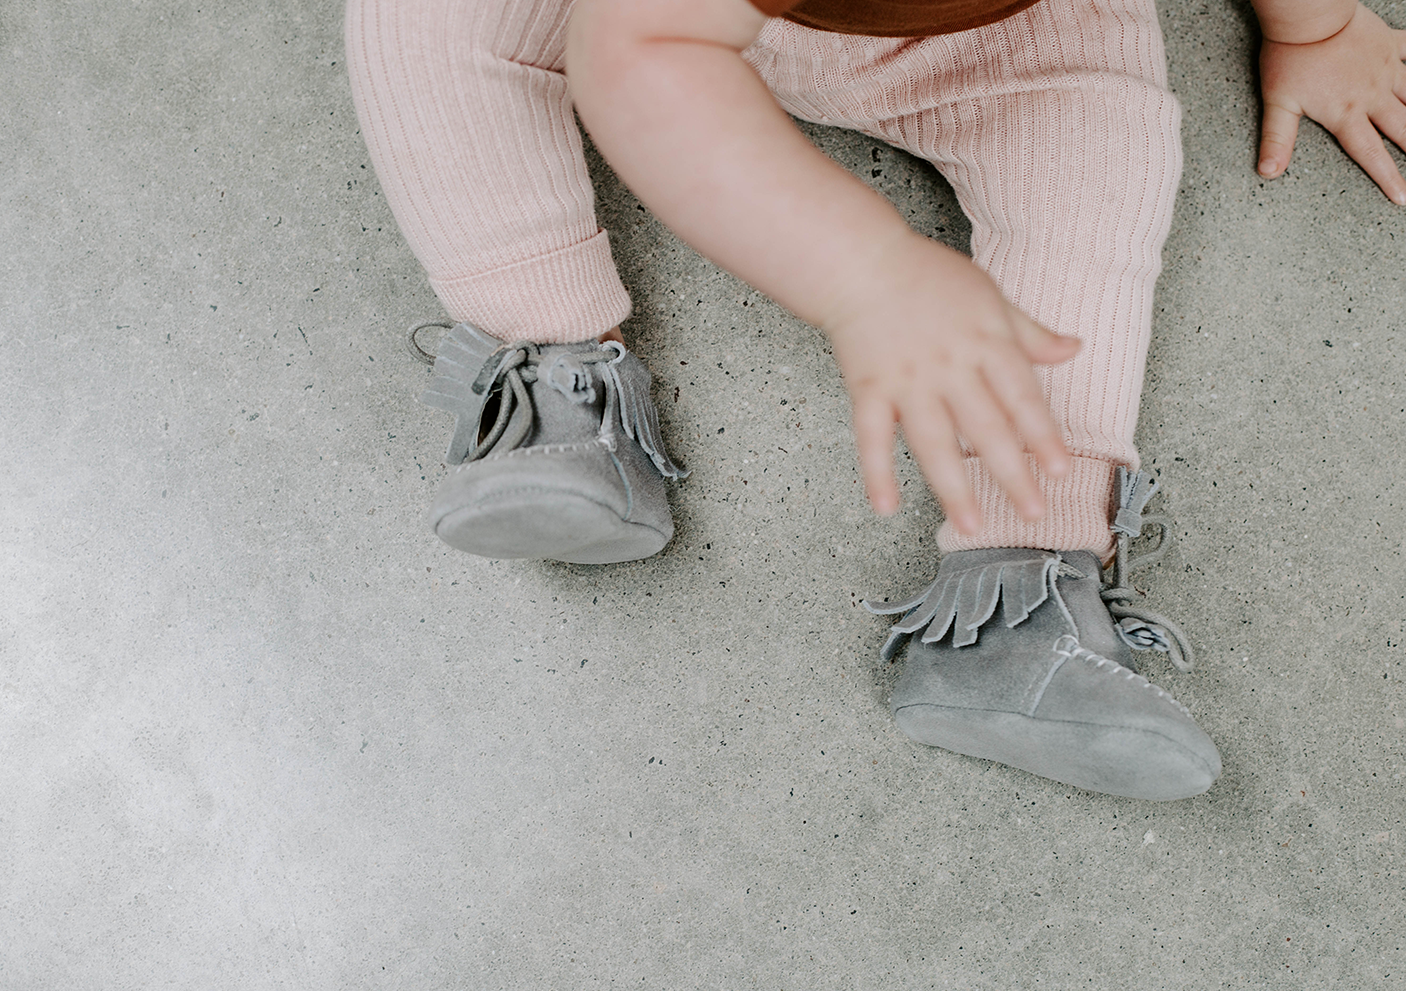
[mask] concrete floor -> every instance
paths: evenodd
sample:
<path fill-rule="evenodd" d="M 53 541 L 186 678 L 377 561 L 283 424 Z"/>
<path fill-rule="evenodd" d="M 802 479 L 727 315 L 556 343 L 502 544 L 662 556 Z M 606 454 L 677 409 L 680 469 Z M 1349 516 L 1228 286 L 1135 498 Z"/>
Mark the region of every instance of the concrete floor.
<path fill-rule="evenodd" d="M 819 335 L 679 246 L 597 162 L 603 212 L 637 308 L 626 332 L 653 369 L 669 442 L 695 476 L 673 490 L 679 535 L 659 558 L 610 568 L 476 561 L 441 547 L 422 522 L 447 438 L 447 418 L 415 403 L 426 374 L 401 349 L 403 327 L 441 312 L 387 212 L 358 133 L 342 61 L 339 4 L 8 1 L 0 14 L 0 902 L 0 989 L 689 988 L 1389 988 L 1406 979 L 1402 908 L 1406 483 L 1396 465 L 1406 444 L 1406 214 L 1389 204 L 1319 128 L 1305 126 L 1290 175 L 1268 184 L 1252 172 L 1258 111 L 1248 6 L 1163 4 L 1174 88 L 1184 102 L 1187 166 L 1162 282 L 1139 442 L 1179 523 L 1179 550 L 1139 584 L 1200 646 L 1194 676 L 1153 660 L 1147 672 L 1184 701 L 1223 749 L 1225 776 L 1201 799 L 1159 805 L 1086 794 L 1003 767 L 910 744 L 885 707 L 896 671 L 876 658 L 888 623 L 857 608 L 858 598 L 909 592 L 933 575 L 936 508 L 909 463 L 903 515 L 880 521 L 863 505 L 841 383 Z M 815 130 L 816 139 L 936 235 L 960 244 L 968 230 L 949 192 L 925 165 L 854 135 Z M 1392 24 L 1406 26 L 1403 4 L 1372 3 Z"/>

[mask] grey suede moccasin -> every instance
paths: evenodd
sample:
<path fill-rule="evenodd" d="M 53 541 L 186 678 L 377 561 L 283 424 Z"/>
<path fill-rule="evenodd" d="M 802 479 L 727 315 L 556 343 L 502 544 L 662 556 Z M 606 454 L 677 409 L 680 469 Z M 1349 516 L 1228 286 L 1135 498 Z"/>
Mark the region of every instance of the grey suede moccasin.
<path fill-rule="evenodd" d="M 482 557 L 544 559 L 593 564 L 641 559 L 659 552 L 672 537 L 673 523 L 662 479 L 687 476 L 665 453 L 650 392 L 651 376 L 641 361 L 616 342 L 541 345 L 525 342 L 507 344 L 463 322 L 449 329 L 433 360 L 433 379 L 420 401 L 457 416 L 446 460 L 452 471 L 437 492 L 428 515 L 434 532 L 450 546 Z M 427 359 L 414 337 L 425 324 L 411 330 L 410 350 Z"/>
<path fill-rule="evenodd" d="M 881 654 L 888 660 L 906 638 L 905 666 L 891 703 L 899 728 L 914 741 L 999 762 L 1090 791 L 1151 800 L 1183 799 L 1205 792 L 1222 772 L 1219 751 L 1183 705 L 1133 671 L 1130 646 L 1163 650 L 1183 670 L 1191 667 L 1190 649 L 1174 623 L 1130 605 L 1135 592 L 1125 586 L 1128 540 L 1145 525 L 1140 511 L 1157 486 L 1152 476 L 1119 471 L 1124 501 L 1113 529 L 1120 536 L 1111 585 L 1102 584 L 1099 560 L 1093 553 L 1006 548 L 949 553 L 942 559 L 936 582 L 909 602 L 865 606 L 880 614 L 902 614 Z M 1162 544 L 1133 569 L 1161 555 L 1168 535 L 1164 524 Z"/>

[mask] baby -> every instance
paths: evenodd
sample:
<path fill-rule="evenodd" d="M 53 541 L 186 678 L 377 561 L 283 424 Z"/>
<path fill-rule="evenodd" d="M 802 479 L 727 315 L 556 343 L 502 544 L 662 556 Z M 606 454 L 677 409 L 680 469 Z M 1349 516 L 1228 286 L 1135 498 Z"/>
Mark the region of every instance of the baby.
<path fill-rule="evenodd" d="M 916 741 L 998 761 L 1092 791 L 1167 800 L 1203 793 L 1221 772 L 1218 750 L 1180 704 L 1129 670 L 1132 648 L 1159 648 L 1189 667 L 1189 650 L 1174 623 L 1132 607 L 1126 552 L 1156 482 L 1138 471 L 1133 437 L 1151 325 L 1152 295 L 1180 172 L 1179 106 L 1168 89 L 1162 39 L 1151 0 L 577 0 L 349 0 L 346 43 L 362 130 L 393 212 L 455 324 L 439 347 L 428 401 L 457 415 L 446 480 L 430 512 L 437 534 L 468 553 L 603 564 L 657 553 L 673 534 L 663 480 L 683 474 L 664 449 L 645 370 L 618 331 L 630 308 L 596 219 L 573 104 L 604 156 L 640 199 L 691 246 L 827 333 L 850 393 L 862 475 L 877 513 L 899 508 L 891 452 L 896 424 L 944 509 L 937 579 L 914 599 L 875 610 L 903 614 L 883 653 L 907 647 L 892 705 L 900 728 Z M 1394 202 L 1406 204 L 1406 187 L 1378 133 L 1406 142 L 1406 38 L 1354 0 L 1257 0 L 1265 107 L 1259 173 L 1272 178 L 1287 168 L 1301 115 L 1324 123 Z M 813 147 L 787 116 L 859 130 L 931 161 L 951 183 L 973 226 L 971 259 L 910 229 L 893 207 Z"/>

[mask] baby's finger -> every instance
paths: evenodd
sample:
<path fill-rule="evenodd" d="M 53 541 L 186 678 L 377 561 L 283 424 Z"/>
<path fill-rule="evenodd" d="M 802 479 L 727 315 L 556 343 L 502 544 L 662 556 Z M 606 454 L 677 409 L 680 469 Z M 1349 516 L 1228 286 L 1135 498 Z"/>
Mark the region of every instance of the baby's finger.
<path fill-rule="evenodd" d="M 1010 367 L 985 372 L 986 382 L 1006 410 L 1029 451 L 1033 454 L 1047 473 L 1053 477 L 1063 477 L 1069 469 L 1069 456 L 1058 427 L 1041 392 L 1038 382 L 1033 372 L 1012 375 Z"/>
<path fill-rule="evenodd" d="M 1271 178 L 1283 172 L 1291 160 L 1300 119 L 1300 114 L 1266 100 L 1264 108 L 1258 170 L 1261 175 Z"/>
<path fill-rule="evenodd" d="M 1035 455 L 1045 471 L 1055 477 L 1062 477 L 1068 471 L 1069 459 L 1062 438 L 1048 407 L 1033 369 L 1021 374 L 1007 374 L 1004 368 L 988 368 L 985 373 L 992 390 L 1006 406 L 1029 451 Z M 1027 356 L 1037 363 L 1056 364 L 1075 358 L 1084 343 L 1078 338 L 1056 335 L 1017 310 L 1016 314 L 1017 338 Z M 1041 342 L 1038 347 L 1027 346 L 1024 342 L 1032 338 Z"/>
<path fill-rule="evenodd" d="M 1406 205 L 1406 182 L 1397 169 L 1379 133 L 1366 117 L 1357 117 L 1341 127 L 1334 133 L 1344 149 L 1378 185 L 1386 195 L 1396 203 Z"/>
<path fill-rule="evenodd" d="M 869 501 L 875 512 L 884 516 L 893 514 L 899 507 L 899 495 L 893 469 L 894 414 L 891 405 L 885 401 L 856 399 L 853 408 L 853 419 L 861 471 Z"/>
<path fill-rule="evenodd" d="M 1392 100 L 1385 103 L 1370 115 L 1373 124 L 1382 135 L 1400 148 L 1406 151 L 1406 108 L 1398 101 Z"/>
<path fill-rule="evenodd" d="M 929 485 L 941 504 L 946 516 L 961 532 L 975 535 L 981 524 L 980 513 L 968 485 L 964 465 L 964 457 L 956 438 L 955 426 L 939 402 L 934 401 L 918 415 L 904 417 L 902 423 L 905 438 Z"/>
<path fill-rule="evenodd" d="M 948 404 L 955 417 L 957 427 L 978 455 L 993 478 L 1007 494 L 1022 517 L 1032 522 L 1044 515 L 1044 503 L 1021 444 L 1010 421 L 986 387 L 984 380 L 954 393 L 948 398 Z"/>
<path fill-rule="evenodd" d="M 1078 353 L 1083 343 L 1077 338 L 1056 335 L 1021 312 L 1017 309 L 1013 318 L 1016 342 L 1030 362 L 1036 364 L 1058 364 L 1068 360 Z"/>

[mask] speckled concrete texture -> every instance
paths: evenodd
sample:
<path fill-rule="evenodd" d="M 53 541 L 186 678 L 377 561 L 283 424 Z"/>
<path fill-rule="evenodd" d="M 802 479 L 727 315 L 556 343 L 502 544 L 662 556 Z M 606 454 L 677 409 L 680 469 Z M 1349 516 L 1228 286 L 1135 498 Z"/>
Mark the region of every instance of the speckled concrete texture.
<path fill-rule="evenodd" d="M 1406 213 L 1390 205 L 1320 129 L 1306 124 L 1288 177 L 1267 184 L 1252 172 L 1258 109 L 1248 6 L 1164 3 L 1173 86 L 1185 104 L 1186 173 L 1162 278 L 1140 441 L 1181 537 L 1173 558 L 1138 581 L 1150 605 L 1182 621 L 1201 650 L 1193 676 L 1153 660 L 1147 672 L 1184 701 L 1223 749 L 1225 777 L 1203 798 L 1164 805 L 1101 797 L 905 741 L 885 702 L 897 671 L 876 658 L 887 627 L 856 602 L 911 591 L 933 576 L 936 506 L 906 461 L 903 515 L 879 521 L 863 505 L 841 382 L 821 336 L 678 245 L 596 161 L 602 212 L 637 308 L 625 332 L 651 367 L 672 452 L 696 474 L 672 491 L 679 535 L 655 560 L 600 568 L 468 559 L 436 543 L 423 521 L 447 438 L 447 418 L 414 402 L 426 375 L 402 350 L 403 327 L 441 312 L 390 218 L 361 144 L 342 63 L 339 4 L 9 1 L 0 7 L 0 939 L 0 989 L 895 988 L 1389 988 L 1405 980 L 1403 846 L 1406 439 Z M 969 233 L 951 194 L 925 165 L 852 134 L 807 132 L 932 233 L 959 245 Z M 1406 4 L 1375 3 L 1388 22 L 1406 28 Z"/>

